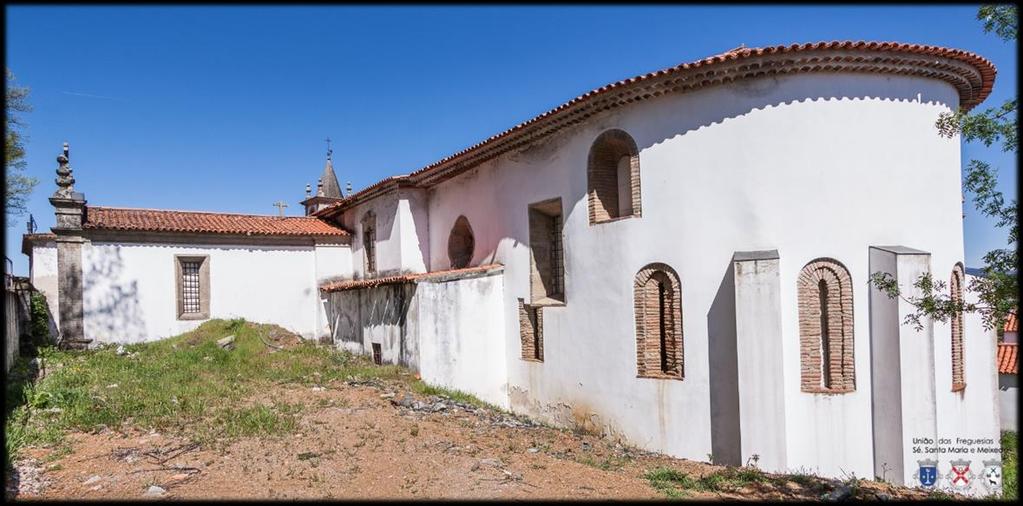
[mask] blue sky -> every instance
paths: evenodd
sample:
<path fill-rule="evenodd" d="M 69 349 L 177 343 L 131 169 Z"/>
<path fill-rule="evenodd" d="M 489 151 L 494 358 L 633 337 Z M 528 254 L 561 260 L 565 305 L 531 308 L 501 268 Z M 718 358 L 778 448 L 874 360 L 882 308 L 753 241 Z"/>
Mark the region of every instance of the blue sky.
<path fill-rule="evenodd" d="M 726 51 L 739 45 L 758 46 L 827 40 L 879 40 L 941 45 L 977 52 L 992 61 L 999 70 L 994 91 L 982 107 L 997 106 L 1016 92 L 1016 46 L 984 33 L 974 6 L 678 7 L 273 7 L 122 7 L 7 6 L 6 59 L 19 84 L 30 87 L 34 111 L 26 115 L 28 173 L 41 180 L 28 205 L 43 232 L 54 224 L 49 202 L 60 144 L 69 140 L 77 188 L 95 205 L 207 210 L 273 214 L 275 200 L 288 201 L 287 214 L 302 214 L 298 202 L 322 170 L 327 135 L 334 140 L 335 167 L 342 186 L 349 180 L 357 190 L 390 175 L 407 173 L 475 143 L 590 90 L 621 79 Z M 985 251 L 1005 246 L 1005 233 L 968 205 L 966 209 L 966 264 L 978 267 Z M 997 149 L 966 144 L 962 159 L 981 158 L 1000 168 L 1000 186 L 1010 200 L 1016 197 L 1016 158 Z M 19 250 L 26 216 L 7 226 L 7 252 L 19 274 L 27 273 L 27 259 Z"/>

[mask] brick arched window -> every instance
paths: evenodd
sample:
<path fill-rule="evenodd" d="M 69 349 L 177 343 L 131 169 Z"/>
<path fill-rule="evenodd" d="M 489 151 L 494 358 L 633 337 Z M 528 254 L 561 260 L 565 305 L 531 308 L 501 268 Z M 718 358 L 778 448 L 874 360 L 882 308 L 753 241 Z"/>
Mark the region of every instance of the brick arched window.
<path fill-rule="evenodd" d="M 474 237 L 473 232 L 468 220 L 465 216 L 459 216 L 456 221 L 449 235 L 448 252 L 451 268 L 462 268 L 467 267 L 472 259 L 474 251 Z"/>
<path fill-rule="evenodd" d="M 826 393 L 842 393 L 855 391 L 853 315 L 853 295 L 851 278 L 846 268 L 840 263 L 832 259 L 822 258 L 810 262 L 802 270 L 798 280 L 798 302 L 801 368 L 801 388 L 803 392 Z"/>
<path fill-rule="evenodd" d="M 638 377 L 680 379 L 684 377 L 684 356 L 682 326 L 681 292 L 679 279 L 675 271 L 665 264 L 656 263 L 645 266 L 636 276 L 634 286 L 637 351 L 637 373 Z"/>
<path fill-rule="evenodd" d="M 951 317 L 951 353 L 952 391 L 961 391 L 965 389 L 966 385 L 964 377 L 964 355 L 963 332 L 963 312 L 958 312 Z M 950 297 L 953 302 L 959 303 L 963 301 L 964 269 L 962 263 L 956 263 L 952 271 L 949 287 L 950 291 Z"/>
<path fill-rule="evenodd" d="M 587 175 L 588 189 L 589 223 L 593 224 L 624 217 L 641 215 L 640 188 L 640 171 L 638 151 L 635 141 L 625 131 L 615 129 L 599 134 L 589 150 Z"/>

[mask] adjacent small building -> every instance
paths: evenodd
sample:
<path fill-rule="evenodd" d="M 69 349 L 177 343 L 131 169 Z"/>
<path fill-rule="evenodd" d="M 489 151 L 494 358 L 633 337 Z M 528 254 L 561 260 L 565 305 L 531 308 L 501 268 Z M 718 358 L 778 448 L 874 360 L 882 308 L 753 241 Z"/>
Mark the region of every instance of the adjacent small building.
<path fill-rule="evenodd" d="M 22 249 L 30 258 L 30 281 L 46 298 L 63 345 L 83 348 L 104 343 L 132 343 L 164 338 L 190 330 L 209 318 L 240 318 L 279 324 L 311 340 L 329 335 L 329 329 L 319 295 L 318 285 L 351 272 L 350 234 L 341 227 L 319 218 L 252 215 L 229 213 L 122 208 L 89 205 L 82 193 L 74 192 L 69 147 L 66 143 L 58 161 L 59 189 L 50 200 L 58 211 L 57 222 L 51 233 L 25 234 Z"/>
<path fill-rule="evenodd" d="M 1011 343 L 1013 344 L 1018 343 L 1018 322 L 1016 312 L 1010 313 L 1003 327 L 1003 334 L 1001 340 L 1002 343 Z"/>
<path fill-rule="evenodd" d="M 1002 341 L 998 344 L 997 357 L 1000 421 L 1002 430 L 1009 431 L 1018 431 L 1018 339 L 1018 322 L 1016 313 L 1012 313 L 1004 325 Z"/>

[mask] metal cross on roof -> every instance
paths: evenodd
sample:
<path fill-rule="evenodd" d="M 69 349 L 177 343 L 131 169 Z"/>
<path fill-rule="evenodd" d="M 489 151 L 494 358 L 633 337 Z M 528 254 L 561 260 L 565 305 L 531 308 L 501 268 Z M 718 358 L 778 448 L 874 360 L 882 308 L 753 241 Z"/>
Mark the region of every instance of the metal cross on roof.
<path fill-rule="evenodd" d="M 276 207 L 277 207 L 279 211 L 279 215 L 282 217 L 284 216 L 284 208 L 288 207 L 288 205 L 283 201 L 279 200 L 272 205 Z"/>

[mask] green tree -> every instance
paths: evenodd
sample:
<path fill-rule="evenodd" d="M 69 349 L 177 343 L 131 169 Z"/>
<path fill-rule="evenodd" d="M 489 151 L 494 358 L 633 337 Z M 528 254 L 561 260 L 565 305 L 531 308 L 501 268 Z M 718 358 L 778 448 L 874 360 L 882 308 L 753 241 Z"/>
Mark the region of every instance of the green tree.
<path fill-rule="evenodd" d="M 903 297 L 897 282 L 888 273 L 873 273 L 871 283 L 891 297 L 901 297 L 914 306 L 915 312 L 906 317 L 906 322 L 922 329 L 922 319 L 929 318 L 943 322 L 960 313 L 980 313 L 987 329 L 1001 327 L 1009 313 L 1015 311 L 1018 303 L 1017 254 L 1015 246 L 1018 240 L 1017 200 L 1006 203 L 1003 194 L 997 190 L 997 172 L 989 163 L 979 160 L 970 160 L 965 168 L 963 183 L 966 190 L 971 193 L 974 205 L 983 214 L 994 219 L 995 227 L 1008 229 L 1007 248 L 990 251 L 984 257 L 984 277 L 973 277 L 966 288 L 977 294 L 978 303 L 970 303 L 952 298 L 945 290 L 947 285 L 942 281 L 936 281 L 928 274 L 920 277 L 913 283 L 922 295 L 918 297 Z M 942 114 L 936 124 L 940 136 L 952 137 L 959 133 L 965 142 L 981 141 L 987 146 L 999 144 L 1004 152 L 1018 153 L 1017 98 L 1013 97 L 1002 104 L 979 112 L 967 113 L 960 111 Z M 1004 41 L 1016 42 L 1018 30 L 1017 5 L 985 5 L 980 7 L 977 18 L 983 22 L 985 33 L 993 32 Z"/>
<path fill-rule="evenodd" d="M 26 199 L 37 184 L 37 180 L 24 174 L 25 165 L 24 135 L 22 131 L 24 124 L 18 114 L 32 110 L 28 100 L 29 88 L 16 86 L 14 82 L 14 76 L 10 69 L 6 69 L 6 100 L 5 105 L 6 123 L 5 146 L 6 184 L 6 211 L 9 217 L 21 215 L 26 212 Z"/>

